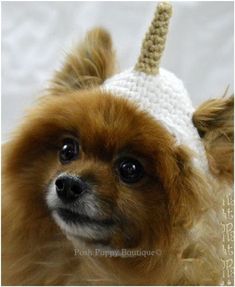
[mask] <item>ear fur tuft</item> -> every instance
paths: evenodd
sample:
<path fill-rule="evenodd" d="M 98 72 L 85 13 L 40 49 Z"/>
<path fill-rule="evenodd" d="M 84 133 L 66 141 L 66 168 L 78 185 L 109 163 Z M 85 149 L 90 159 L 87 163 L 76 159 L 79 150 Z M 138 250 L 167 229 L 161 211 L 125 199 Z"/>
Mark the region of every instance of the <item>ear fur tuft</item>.
<path fill-rule="evenodd" d="M 101 84 L 109 77 L 114 73 L 115 69 L 115 54 L 112 47 L 112 41 L 111 37 L 107 31 L 101 28 L 94 28 L 87 33 L 83 42 L 82 42 L 73 50 L 69 53 L 61 70 L 57 71 L 55 74 L 50 90 L 54 94 L 63 94 L 64 92 L 87 88 L 93 87 Z"/>
<path fill-rule="evenodd" d="M 226 180 L 227 182 L 232 183 L 233 181 L 233 175 L 234 165 L 233 161 L 234 147 L 234 96 L 228 97 L 223 97 L 219 99 L 212 99 L 207 101 L 200 106 L 195 112 L 193 116 L 193 122 L 199 133 L 204 143 L 208 158 L 210 169 L 213 174 L 218 178 L 222 180 Z"/>

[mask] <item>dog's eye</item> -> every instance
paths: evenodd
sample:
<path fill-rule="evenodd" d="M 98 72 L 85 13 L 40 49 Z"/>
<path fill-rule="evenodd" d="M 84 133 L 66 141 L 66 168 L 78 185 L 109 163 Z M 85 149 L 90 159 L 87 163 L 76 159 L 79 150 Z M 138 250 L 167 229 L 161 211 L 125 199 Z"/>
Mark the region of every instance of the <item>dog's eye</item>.
<path fill-rule="evenodd" d="M 79 151 L 79 146 L 78 142 L 73 139 L 69 138 L 65 138 L 67 139 L 64 139 L 62 146 L 59 152 L 59 158 L 62 164 L 64 164 L 68 163 L 73 160 L 77 158 Z"/>
<path fill-rule="evenodd" d="M 124 158 L 126 159 L 121 159 L 118 164 L 118 172 L 120 177 L 122 181 L 129 184 L 138 182 L 143 177 L 144 173 L 144 169 L 140 162 L 138 160 L 130 158 Z"/>

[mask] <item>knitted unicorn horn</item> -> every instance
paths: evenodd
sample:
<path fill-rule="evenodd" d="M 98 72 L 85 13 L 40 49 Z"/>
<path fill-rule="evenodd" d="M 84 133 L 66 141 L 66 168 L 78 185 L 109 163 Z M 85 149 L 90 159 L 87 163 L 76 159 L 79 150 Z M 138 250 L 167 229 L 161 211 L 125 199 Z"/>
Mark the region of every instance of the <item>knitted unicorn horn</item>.
<path fill-rule="evenodd" d="M 166 2 L 161 2 L 157 7 L 153 20 L 143 42 L 140 56 L 136 65 L 135 66 L 135 70 L 149 74 L 156 75 L 159 71 L 159 66 L 162 54 L 164 50 L 168 30 L 169 22 L 170 18 L 172 14 L 172 7 L 170 3 Z"/>

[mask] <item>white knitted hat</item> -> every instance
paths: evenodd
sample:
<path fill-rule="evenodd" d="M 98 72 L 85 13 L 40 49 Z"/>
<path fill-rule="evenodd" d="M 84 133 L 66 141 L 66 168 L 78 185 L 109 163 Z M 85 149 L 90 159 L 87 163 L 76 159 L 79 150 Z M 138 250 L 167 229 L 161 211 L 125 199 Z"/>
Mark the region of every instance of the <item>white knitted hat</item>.
<path fill-rule="evenodd" d="M 183 144 L 189 147 L 195 154 L 194 162 L 205 171 L 208 170 L 206 157 L 204 147 L 202 143 L 197 130 L 194 126 L 192 121 L 192 117 L 194 110 L 192 103 L 182 82 L 172 73 L 164 69 L 160 69 L 159 65 L 162 53 L 164 49 L 168 28 L 169 22 L 172 12 L 171 4 L 164 2 L 158 5 L 154 18 L 148 32 L 145 37 L 142 46 L 141 54 L 135 67 L 114 76 L 104 82 L 102 89 L 118 96 L 124 97 L 134 102 L 142 109 L 148 112 L 168 130 L 171 134 L 175 136 L 177 144 Z"/>

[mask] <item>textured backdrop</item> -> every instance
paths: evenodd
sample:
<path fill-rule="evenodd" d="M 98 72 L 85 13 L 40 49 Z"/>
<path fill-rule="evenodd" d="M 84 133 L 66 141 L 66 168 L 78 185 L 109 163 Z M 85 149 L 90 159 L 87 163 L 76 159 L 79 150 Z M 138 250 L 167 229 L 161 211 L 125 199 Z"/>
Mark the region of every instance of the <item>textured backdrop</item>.
<path fill-rule="evenodd" d="M 105 27 L 111 32 L 119 61 L 121 70 L 127 68 L 134 64 L 138 55 L 141 42 L 153 15 L 156 4 L 155 2 L 2 2 L 2 139 L 6 140 L 23 115 L 25 109 L 33 103 L 43 88 L 45 88 L 53 70 L 59 66 L 66 50 L 83 37 L 87 29 L 97 25 Z M 230 91 L 233 91 L 233 2 L 173 2 L 174 12 L 170 27 L 167 45 L 163 60 L 162 66 L 176 73 L 184 82 L 191 95 L 193 101 L 196 106 L 208 98 L 222 95 L 226 87 L 230 84 Z"/>

